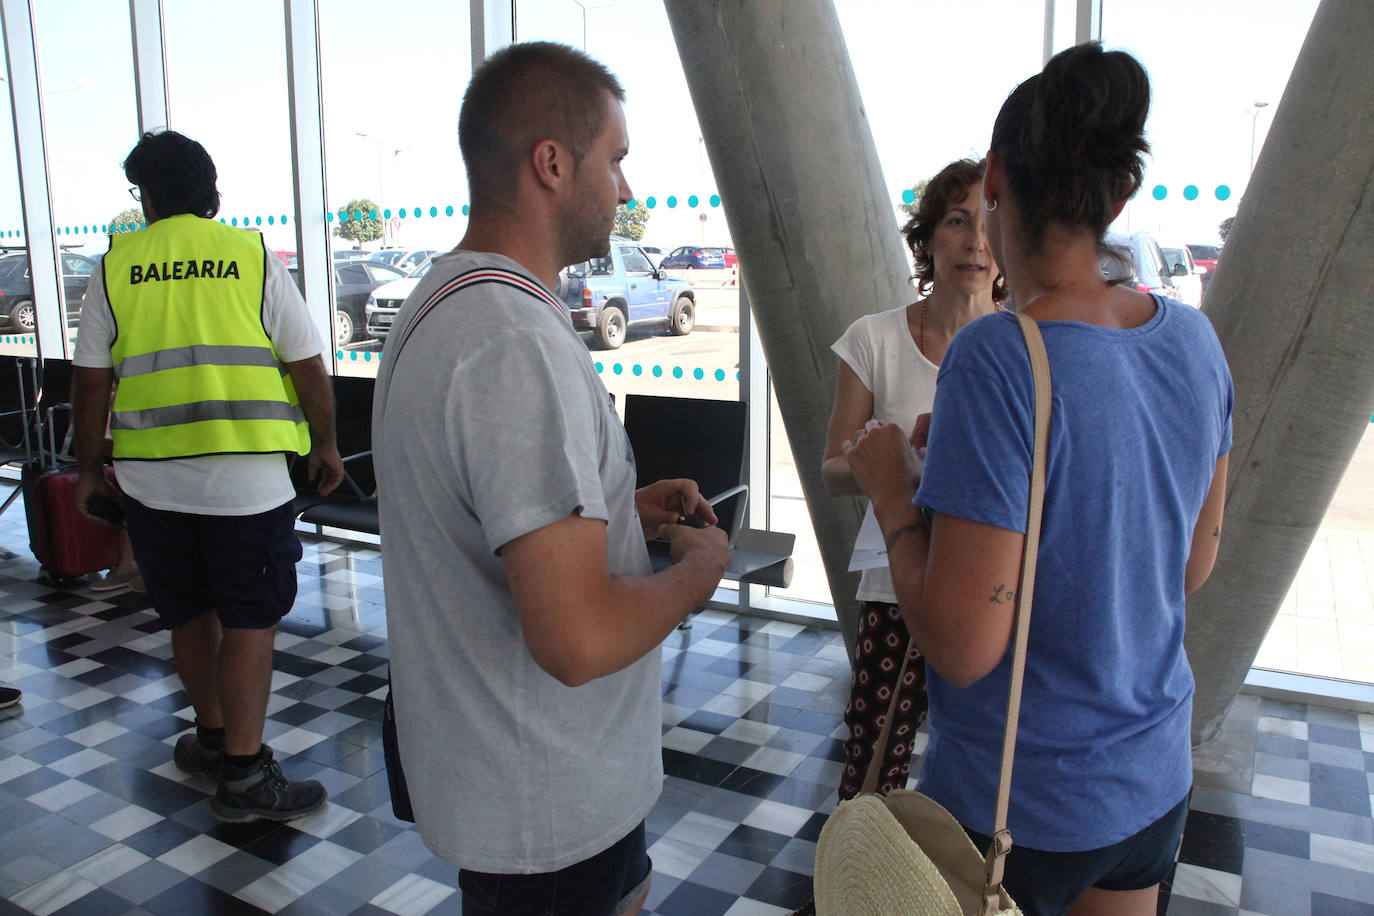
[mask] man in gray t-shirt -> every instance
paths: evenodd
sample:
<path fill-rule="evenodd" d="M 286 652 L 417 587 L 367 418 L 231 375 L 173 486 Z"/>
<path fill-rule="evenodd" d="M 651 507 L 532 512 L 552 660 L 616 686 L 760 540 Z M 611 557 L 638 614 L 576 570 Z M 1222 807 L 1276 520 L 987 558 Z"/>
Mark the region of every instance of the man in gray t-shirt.
<path fill-rule="evenodd" d="M 465 913 L 619 914 L 636 912 L 647 894 L 649 869 L 642 826 L 661 786 L 659 645 L 686 613 L 709 598 L 729 559 L 724 532 L 675 524 L 683 512 L 715 517 L 691 480 L 664 481 L 635 492 L 634 455 L 608 395 L 562 304 L 549 293 L 560 267 L 607 254 L 614 210 L 632 196 L 619 166 L 628 148 L 620 85 L 603 67 L 571 48 L 539 43 L 509 46 L 477 69 L 464 99 L 458 132 L 472 192 L 468 233 L 453 253 L 440 257 L 400 311 L 385 349 L 375 400 L 373 439 L 378 471 L 392 673 L 400 747 L 419 828 L 429 848 L 460 867 Z M 675 565 L 653 575 L 644 540 L 657 534 L 671 541 Z"/>

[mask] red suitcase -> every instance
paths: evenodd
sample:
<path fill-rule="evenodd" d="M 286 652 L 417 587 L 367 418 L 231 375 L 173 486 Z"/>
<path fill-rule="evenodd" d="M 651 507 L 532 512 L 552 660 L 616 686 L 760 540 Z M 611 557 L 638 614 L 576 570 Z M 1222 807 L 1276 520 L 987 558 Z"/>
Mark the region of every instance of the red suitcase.
<path fill-rule="evenodd" d="M 23 465 L 21 476 L 31 547 L 44 571 L 55 580 L 72 578 L 116 566 L 120 556 L 119 530 L 95 524 L 80 514 L 76 506 L 75 493 L 79 476 L 76 467 L 42 468 L 37 461 Z M 105 467 L 106 478 L 113 488 L 115 482 L 113 468 Z"/>

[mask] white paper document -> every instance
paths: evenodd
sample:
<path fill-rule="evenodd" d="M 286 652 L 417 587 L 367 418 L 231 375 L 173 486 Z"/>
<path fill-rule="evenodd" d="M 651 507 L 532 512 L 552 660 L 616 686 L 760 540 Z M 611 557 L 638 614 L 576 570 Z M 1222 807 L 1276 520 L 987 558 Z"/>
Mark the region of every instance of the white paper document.
<path fill-rule="evenodd" d="M 884 544 L 881 530 L 870 503 L 865 513 L 856 539 L 848 570 L 854 571 L 888 566 L 887 551 Z"/>

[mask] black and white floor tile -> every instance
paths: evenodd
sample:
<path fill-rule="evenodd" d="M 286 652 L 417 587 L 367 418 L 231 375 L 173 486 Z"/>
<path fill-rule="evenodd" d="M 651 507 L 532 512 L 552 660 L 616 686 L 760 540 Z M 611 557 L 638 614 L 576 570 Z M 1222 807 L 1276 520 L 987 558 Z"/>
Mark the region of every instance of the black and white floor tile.
<path fill-rule="evenodd" d="M 21 554 L 0 562 L 0 678 L 25 690 L 24 704 L 0 712 L 0 914 L 392 914 L 457 913 L 457 869 L 431 856 L 414 828 L 391 817 L 378 726 L 388 656 L 378 551 L 305 537 L 299 601 L 279 631 L 267 736 L 289 776 L 322 780 L 332 796 L 327 810 L 288 825 L 217 823 L 208 812 L 209 780 L 183 775 L 171 763 L 171 745 L 192 719 L 171 661 L 170 645 L 141 594 L 96 595 L 84 584 L 63 590 L 44 583 L 28 550 L 21 510 L 0 515 L 0 541 Z M 709 611 L 667 642 L 663 667 L 665 791 L 647 824 L 656 873 L 647 911 L 660 916 L 779 916 L 807 899 L 816 838 L 833 801 L 842 758 L 840 716 L 847 691 L 847 666 L 837 633 Z M 1253 782 L 1248 793 L 1197 789 L 1183 847 L 1160 911 L 1174 916 L 1374 914 L 1374 717 L 1266 701 L 1257 705 Z"/>

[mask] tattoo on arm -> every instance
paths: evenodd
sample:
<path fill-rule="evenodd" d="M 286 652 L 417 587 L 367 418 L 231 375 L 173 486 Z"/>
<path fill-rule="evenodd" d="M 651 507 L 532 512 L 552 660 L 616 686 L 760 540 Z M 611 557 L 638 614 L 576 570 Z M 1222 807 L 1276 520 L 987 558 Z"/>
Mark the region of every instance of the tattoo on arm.
<path fill-rule="evenodd" d="M 1213 533 L 1212 537 L 1215 539 L 1219 538 L 1220 534 L 1220 527 L 1216 526 Z"/>
<path fill-rule="evenodd" d="M 988 599 L 990 603 L 1000 604 L 1011 603 L 1014 599 L 1015 594 L 1013 590 L 1007 589 L 1005 585 L 999 584 Z"/>

